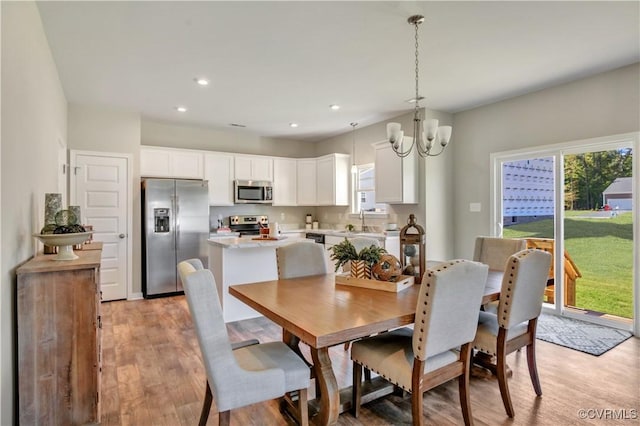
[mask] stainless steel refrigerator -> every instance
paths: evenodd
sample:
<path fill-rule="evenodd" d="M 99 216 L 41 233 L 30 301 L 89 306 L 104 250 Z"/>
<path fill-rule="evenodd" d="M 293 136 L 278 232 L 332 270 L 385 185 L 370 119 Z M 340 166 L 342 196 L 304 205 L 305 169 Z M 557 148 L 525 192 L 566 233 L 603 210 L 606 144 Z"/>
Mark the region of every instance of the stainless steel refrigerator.
<path fill-rule="evenodd" d="M 208 258 L 206 244 L 209 234 L 209 210 L 207 182 L 194 180 L 154 179 L 143 179 L 142 184 L 143 263 L 142 276 L 142 289 L 144 298 L 181 292 L 183 288 L 177 272 L 177 264 L 185 259 L 200 258 L 206 268 Z"/>

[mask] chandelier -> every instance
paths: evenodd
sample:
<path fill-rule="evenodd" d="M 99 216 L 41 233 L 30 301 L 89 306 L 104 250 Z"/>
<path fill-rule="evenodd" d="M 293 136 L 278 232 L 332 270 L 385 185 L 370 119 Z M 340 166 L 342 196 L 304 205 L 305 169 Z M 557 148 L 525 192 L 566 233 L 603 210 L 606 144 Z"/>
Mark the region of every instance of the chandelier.
<path fill-rule="evenodd" d="M 387 137 L 391 145 L 394 152 L 400 157 L 405 157 L 409 155 L 415 146 L 418 153 L 421 157 L 436 156 L 442 154 L 450 139 L 452 130 L 452 126 L 442 126 L 438 127 L 438 119 L 431 119 L 423 122 L 420 116 L 419 101 L 425 98 L 419 96 L 419 45 L 418 28 L 420 24 L 424 22 L 424 16 L 420 15 L 413 15 L 406 20 L 415 27 L 415 98 L 410 101 L 414 103 L 413 136 L 410 145 L 405 151 L 403 147 L 404 132 L 401 128 L 401 124 L 393 122 L 387 124 Z M 435 141 L 439 142 L 441 149 L 436 153 L 431 153 Z"/>

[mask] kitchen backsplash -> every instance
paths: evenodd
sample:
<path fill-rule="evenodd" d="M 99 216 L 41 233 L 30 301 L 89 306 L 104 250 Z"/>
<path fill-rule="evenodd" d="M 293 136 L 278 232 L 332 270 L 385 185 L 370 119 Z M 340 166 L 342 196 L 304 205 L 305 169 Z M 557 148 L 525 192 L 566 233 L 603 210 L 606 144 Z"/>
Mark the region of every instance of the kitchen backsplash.
<path fill-rule="evenodd" d="M 361 224 L 361 220 L 357 214 L 350 214 L 350 207 L 277 207 L 261 204 L 246 204 L 226 207 L 215 206 L 210 208 L 210 229 L 215 230 L 218 226 L 218 218 L 222 217 L 224 227 L 229 225 L 229 216 L 238 215 L 267 215 L 270 222 L 278 222 L 282 230 L 305 229 L 306 214 L 311 214 L 313 219 L 318 221 L 320 229 L 328 229 L 343 230 L 348 224 L 352 224 L 359 231 Z M 417 206 L 399 206 L 401 211 L 396 211 L 392 205 L 388 214 L 377 216 L 368 213 L 365 218 L 365 226 L 374 227 L 380 231 L 390 228 L 389 224 L 396 224 L 398 230 L 406 224 L 408 214 L 404 210 L 410 209 L 412 213 L 417 213 Z"/>

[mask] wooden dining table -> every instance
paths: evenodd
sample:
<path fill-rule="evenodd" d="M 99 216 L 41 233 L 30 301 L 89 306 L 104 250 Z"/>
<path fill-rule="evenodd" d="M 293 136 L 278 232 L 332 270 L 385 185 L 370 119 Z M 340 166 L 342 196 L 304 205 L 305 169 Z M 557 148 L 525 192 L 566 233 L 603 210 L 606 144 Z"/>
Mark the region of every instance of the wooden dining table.
<path fill-rule="evenodd" d="M 230 286 L 228 292 L 283 328 L 283 341 L 301 355 L 298 345 L 301 341 L 309 345 L 316 379 L 320 393 L 318 414 L 313 423 L 324 425 L 336 424 L 340 412 L 348 408 L 348 403 L 340 404 L 340 392 L 329 355 L 330 347 L 392 329 L 414 323 L 416 307 L 420 285 L 415 285 L 397 293 L 336 284 L 334 274 L 328 274 Z M 502 272 L 490 271 L 482 304 L 499 299 Z"/>

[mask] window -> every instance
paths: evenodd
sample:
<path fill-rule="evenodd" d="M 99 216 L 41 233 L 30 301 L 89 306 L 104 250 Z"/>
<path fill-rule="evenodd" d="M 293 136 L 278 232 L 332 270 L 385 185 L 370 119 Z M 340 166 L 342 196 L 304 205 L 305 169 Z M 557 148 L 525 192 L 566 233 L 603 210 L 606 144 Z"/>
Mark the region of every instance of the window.
<path fill-rule="evenodd" d="M 352 213 L 357 214 L 362 210 L 368 214 L 387 214 L 387 203 L 375 203 L 375 174 L 374 163 L 357 166 L 357 171 L 354 175 Z"/>

